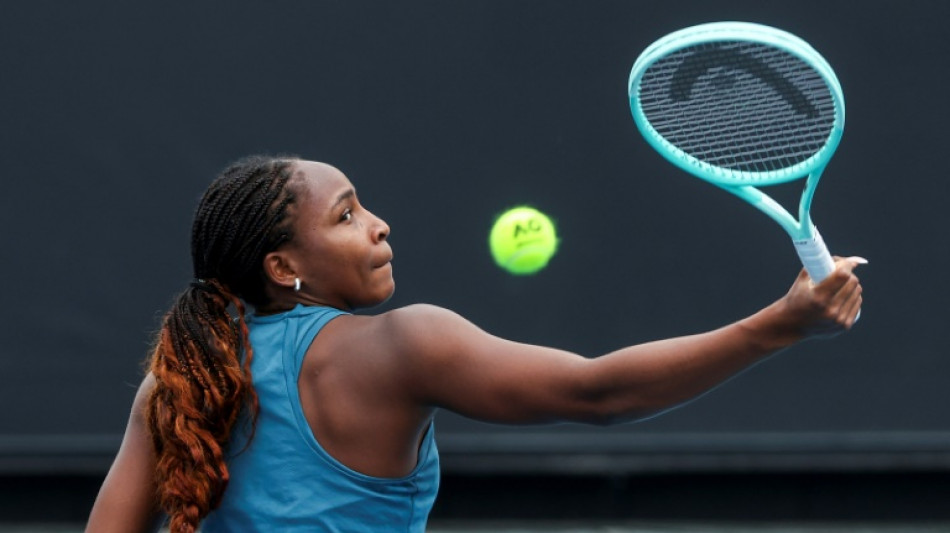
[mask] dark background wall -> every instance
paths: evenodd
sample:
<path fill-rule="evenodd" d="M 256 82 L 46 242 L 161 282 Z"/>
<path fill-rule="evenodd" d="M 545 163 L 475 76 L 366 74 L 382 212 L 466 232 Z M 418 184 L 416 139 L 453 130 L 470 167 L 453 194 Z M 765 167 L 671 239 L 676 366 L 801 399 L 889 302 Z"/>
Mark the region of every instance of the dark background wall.
<path fill-rule="evenodd" d="M 812 214 L 833 252 L 870 258 L 860 273 L 867 293 L 863 316 L 855 331 L 834 340 L 801 344 L 684 407 L 648 422 L 605 429 L 569 425 L 534 428 L 498 427 L 440 414 L 439 435 L 447 476 L 555 475 L 600 476 L 937 473 L 950 471 L 950 411 L 946 407 L 950 364 L 943 336 L 948 298 L 945 151 L 948 4 L 939 1 L 850 3 L 730 1 L 288 2 L 17 2 L 0 6 L 0 245 L 0 405 L 0 472 L 8 476 L 100 476 L 112 460 L 159 316 L 191 277 L 188 245 L 192 210 L 203 188 L 228 161 L 252 152 L 292 153 L 337 165 L 353 180 L 365 205 L 391 223 L 397 293 L 383 309 L 423 301 L 452 308 L 494 334 L 595 355 L 632 343 L 707 330 L 745 316 L 784 294 L 800 266 L 784 232 L 754 209 L 669 165 L 641 140 L 628 111 L 626 80 L 635 57 L 654 39 L 684 26 L 718 20 L 744 20 L 777 26 L 808 40 L 835 68 L 845 91 L 848 116 L 844 139 L 818 190 Z M 533 277 L 512 277 L 495 268 L 487 251 L 487 232 L 497 212 L 527 202 L 556 218 L 562 248 L 546 270 Z"/>

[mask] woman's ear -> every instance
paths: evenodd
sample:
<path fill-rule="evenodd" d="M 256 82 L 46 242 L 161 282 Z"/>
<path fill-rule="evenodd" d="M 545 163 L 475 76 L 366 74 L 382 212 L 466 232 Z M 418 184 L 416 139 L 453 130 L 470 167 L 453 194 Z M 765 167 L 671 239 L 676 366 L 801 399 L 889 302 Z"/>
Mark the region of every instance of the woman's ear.
<path fill-rule="evenodd" d="M 267 254 L 264 259 L 263 264 L 264 273 L 269 280 L 279 286 L 290 288 L 294 288 L 297 276 L 296 272 L 287 256 L 280 251 L 275 251 Z"/>

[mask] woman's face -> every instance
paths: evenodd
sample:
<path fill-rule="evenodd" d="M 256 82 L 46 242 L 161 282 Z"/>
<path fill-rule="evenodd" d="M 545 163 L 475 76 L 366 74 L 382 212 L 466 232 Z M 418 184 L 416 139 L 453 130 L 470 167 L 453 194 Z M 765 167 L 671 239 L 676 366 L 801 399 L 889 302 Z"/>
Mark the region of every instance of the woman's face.
<path fill-rule="evenodd" d="M 348 310 L 381 304 L 392 296 L 395 286 L 391 262 L 393 254 L 387 240 L 390 230 L 388 225 L 363 207 L 358 200 L 355 189 L 344 174 L 332 166 L 310 161 L 300 161 L 295 164 L 295 172 L 289 186 L 293 187 L 296 194 L 293 241 L 282 250 L 286 255 L 302 285 L 297 297 L 303 302 L 330 306 Z"/>

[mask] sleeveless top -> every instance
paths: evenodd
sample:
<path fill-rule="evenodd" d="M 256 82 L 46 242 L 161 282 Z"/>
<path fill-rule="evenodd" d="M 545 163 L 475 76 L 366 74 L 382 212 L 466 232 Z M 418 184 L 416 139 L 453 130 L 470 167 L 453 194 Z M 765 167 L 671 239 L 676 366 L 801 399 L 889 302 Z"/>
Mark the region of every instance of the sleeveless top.
<path fill-rule="evenodd" d="M 431 422 L 420 448 L 416 467 L 406 477 L 382 478 L 365 475 L 348 468 L 328 454 L 316 440 L 304 415 L 299 398 L 298 377 L 306 350 L 324 325 L 344 312 L 330 308 L 299 305 L 289 312 L 273 315 L 248 317 L 253 350 L 252 377 L 260 406 L 255 433 L 247 447 L 247 425 L 240 420 L 235 426 L 228 461 L 230 480 L 219 507 L 211 512 L 202 524 L 202 533 L 233 532 L 423 532 L 439 487 L 439 458 Z"/>

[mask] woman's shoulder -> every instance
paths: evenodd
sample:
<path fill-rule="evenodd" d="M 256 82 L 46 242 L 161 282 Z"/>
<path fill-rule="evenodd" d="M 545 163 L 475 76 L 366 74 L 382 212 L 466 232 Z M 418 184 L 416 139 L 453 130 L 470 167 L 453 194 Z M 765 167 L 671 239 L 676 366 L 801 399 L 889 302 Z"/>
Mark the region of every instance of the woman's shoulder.
<path fill-rule="evenodd" d="M 436 345 L 449 334 L 468 322 L 458 314 L 445 308 L 429 304 L 414 304 L 373 315 L 349 315 L 338 318 L 326 327 L 337 342 L 352 346 L 356 344 L 372 348 L 377 354 L 381 351 L 407 353 L 418 355 L 427 348 Z"/>
<path fill-rule="evenodd" d="M 410 305 L 392 310 L 377 316 L 380 327 L 386 328 L 389 333 L 394 336 L 414 336 L 432 332 L 439 329 L 468 322 L 457 313 L 446 308 L 430 304 L 421 303 Z"/>
<path fill-rule="evenodd" d="M 417 303 L 394 309 L 377 316 L 381 318 L 387 318 L 391 320 L 404 321 L 442 319 L 453 317 L 459 317 L 458 314 L 446 308 L 431 304 L 425 303 Z"/>

